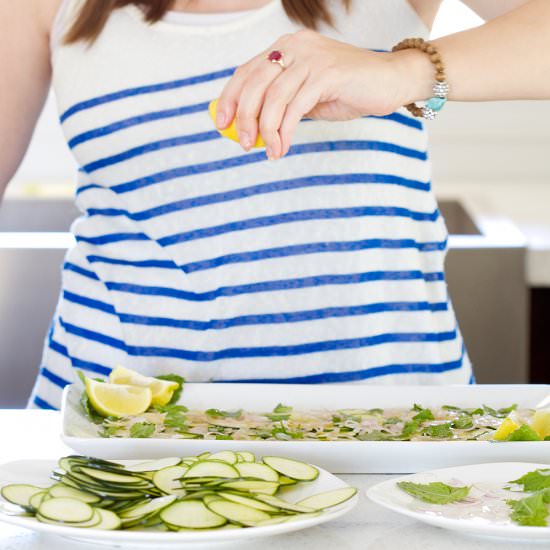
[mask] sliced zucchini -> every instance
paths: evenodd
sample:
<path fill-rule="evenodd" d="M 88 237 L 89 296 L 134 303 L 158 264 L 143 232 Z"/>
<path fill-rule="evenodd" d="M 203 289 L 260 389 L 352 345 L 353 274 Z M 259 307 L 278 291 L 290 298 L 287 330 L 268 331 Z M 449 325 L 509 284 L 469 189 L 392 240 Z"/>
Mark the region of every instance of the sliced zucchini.
<path fill-rule="evenodd" d="M 260 480 L 278 482 L 279 480 L 279 474 L 272 468 L 265 464 L 248 462 L 244 462 L 233 465 L 239 473 L 241 477 L 260 479 Z"/>
<path fill-rule="evenodd" d="M 0 492 L 1 496 L 7 501 L 13 504 L 28 508 L 30 505 L 30 500 L 32 496 L 38 493 L 44 492 L 46 489 L 27 484 L 12 484 L 2 487 Z"/>
<path fill-rule="evenodd" d="M 74 498 L 83 502 L 90 504 L 95 504 L 100 502 L 101 498 L 97 495 L 70 487 L 62 484 L 56 484 L 49 489 L 49 494 L 53 497 L 63 497 Z"/>
<path fill-rule="evenodd" d="M 219 460 L 225 462 L 229 464 L 235 464 L 238 458 L 236 453 L 232 451 L 222 451 L 211 454 L 208 458 L 208 460 Z"/>
<path fill-rule="evenodd" d="M 278 483 L 274 482 L 266 481 L 244 480 L 237 480 L 235 481 L 226 481 L 221 484 L 221 488 L 254 493 L 256 493 L 272 495 L 276 493 L 279 487 Z"/>
<path fill-rule="evenodd" d="M 242 459 L 243 462 L 255 462 L 255 455 L 252 453 L 248 451 L 237 451 L 236 453 L 238 458 Z"/>
<path fill-rule="evenodd" d="M 209 452 L 205 452 L 200 454 L 196 457 L 199 460 L 205 460 L 209 457 L 211 453 Z"/>
<path fill-rule="evenodd" d="M 93 510 L 93 514 L 90 520 L 81 522 L 65 522 L 61 521 L 53 520 L 44 516 L 39 513 L 36 514 L 36 518 L 41 522 L 56 525 L 64 525 L 72 527 L 85 528 L 96 527 L 101 522 L 101 517 L 98 510 Z"/>
<path fill-rule="evenodd" d="M 100 515 L 100 522 L 94 528 L 105 530 L 115 530 L 121 528 L 121 521 L 117 514 L 111 511 L 100 508 L 96 508 L 96 512 Z"/>
<path fill-rule="evenodd" d="M 262 458 L 262 461 L 283 476 L 300 481 L 313 481 L 318 477 L 319 473 L 318 469 L 306 463 L 282 457 L 268 456 Z"/>
<path fill-rule="evenodd" d="M 155 472 L 167 468 L 176 466 L 180 464 L 182 460 L 176 457 L 168 457 L 162 459 L 143 462 L 127 467 L 126 470 L 130 472 Z"/>
<path fill-rule="evenodd" d="M 176 495 L 168 495 L 161 497 L 155 498 L 142 505 L 121 513 L 119 515 L 122 520 L 131 519 L 142 518 L 151 514 L 157 513 L 174 502 Z"/>
<path fill-rule="evenodd" d="M 86 475 L 102 482 L 109 482 L 118 484 L 139 485 L 146 484 L 147 480 L 140 476 L 131 475 L 116 473 L 112 471 L 104 470 L 88 467 L 80 467 L 79 470 L 82 473 L 86 474 Z"/>
<path fill-rule="evenodd" d="M 209 503 L 205 503 L 208 509 L 230 521 L 245 525 L 252 525 L 260 521 L 263 521 L 270 518 L 269 514 L 261 510 L 237 503 L 228 501 L 224 499 L 212 499 Z"/>
<path fill-rule="evenodd" d="M 152 481 L 157 488 L 166 494 L 172 494 L 180 496 L 184 496 L 186 492 L 183 488 L 180 480 L 188 470 L 188 467 L 184 466 L 172 466 L 157 471 L 154 473 Z"/>
<path fill-rule="evenodd" d="M 88 504 L 76 499 L 63 497 L 49 499 L 42 502 L 37 512 L 43 517 L 47 519 L 62 523 L 81 523 L 90 521 L 94 515 L 94 509 Z"/>
<path fill-rule="evenodd" d="M 301 504 L 295 504 L 282 500 L 275 496 L 269 495 L 258 495 L 257 499 L 268 504 L 278 508 L 281 510 L 298 512 L 301 513 L 308 513 L 316 511 L 316 509 L 311 507 L 306 506 Z"/>
<path fill-rule="evenodd" d="M 281 476 L 280 474 L 278 482 L 281 486 L 285 486 L 294 485 L 298 483 L 298 481 L 294 479 L 289 478 L 285 476 Z"/>
<path fill-rule="evenodd" d="M 227 491 L 220 491 L 218 495 L 229 501 L 241 504 L 267 512 L 277 513 L 281 510 L 279 508 L 272 506 L 255 498 L 250 497 Z"/>
<path fill-rule="evenodd" d="M 225 524 L 228 521 L 223 517 L 209 510 L 203 502 L 198 500 L 189 500 L 187 501 L 177 502 L 162 510 L 159 517 L 168 525 L 177 528 L 205 529 L 219 527 Z"/>
<path fill-rule="evenodd" d="M 357 489 L 350 487 L 346 487 L 337 489 L 320 493 L 307 497 L 295 504 L 305 506 L 318 510 L 321 510 L 338 505 L 350 499 L 357 494 Z"/>
<path fill-rule="evenodd" d="M 274 525 L 287 522 L 291 516 L 275 516 L 273 517 L 269 517 L 271 518 L 256 523 L 254 527 L 258 527 Z"/>
<path fill-rule="evenodd" d="M 225 462 L 214 460 L 213 461 L 207 460 L 200 461 L 190 466 L 189 470 L 183 475 L 184 479 L 206 477 L 231 478 L 239 478 L 239 473 L 235 468 L 235 467 Z"/>
<path fill-rule="evenodd" d="M 48 491 L 42 491 L 38 493 L 35 493 L 29 500 L 29 507 L 33 509 L 33 510 L 37 510 L 44 499 L 49 497 L 49 495 Z"/>

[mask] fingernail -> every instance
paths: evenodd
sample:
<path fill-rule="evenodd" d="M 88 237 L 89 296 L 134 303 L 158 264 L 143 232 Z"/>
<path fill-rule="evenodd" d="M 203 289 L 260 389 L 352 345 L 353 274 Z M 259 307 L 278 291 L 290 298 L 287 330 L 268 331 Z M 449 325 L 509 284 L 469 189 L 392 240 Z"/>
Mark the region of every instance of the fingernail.
<path fill-rule="evenodd" d="M 244 149 L 246 150 L 250 149 L 251 145 L 251 141 L 250 137 L 247 132 L 242 131 L 238 133 L 239 139 L 239 141 Z"/>
<path fill-rule="evenodd" d="M 275 160 L 274 158 L 272 149 L 268 147 L 267 149 L 266 147 L 266 155 L 269 161 Z"/>
<path fill-rule="evenodd" d="M 216 126 L 220 128 L 224 128 L 225 126 L 226 120 L 226 116 L 224 112 L 219 110 L 216 114 Z"/>

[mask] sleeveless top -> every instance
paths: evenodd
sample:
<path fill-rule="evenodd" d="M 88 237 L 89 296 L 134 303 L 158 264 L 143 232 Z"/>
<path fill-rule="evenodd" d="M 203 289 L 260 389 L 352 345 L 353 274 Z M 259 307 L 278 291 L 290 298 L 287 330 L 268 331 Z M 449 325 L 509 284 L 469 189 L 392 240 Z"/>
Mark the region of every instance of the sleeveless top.
<path fill-rule="evenodd" d="M 171 17 L 149 26 L 133 4 L 114 12 L 94 45 L 52 43 L 53 83 L 66 140 L 80 167 L 75 200 L 82 215 L 72 225 L 77 244 L 66 253 L 59 301 L 46 341 L 42 365 L 29 406 L 57 409 L 63 386 L 75 380 L 77 369 L 89 376 L 106 376 L 117 363 L 149 375 L 176 372 L 190 381 L 242 381 L 294 383 L 363 382 L 379 384 L 439 384 L 471 382 L 471 369 L 447 292 L 444 272 L 447 232 L 431 188 L 426 134 L 423 124 L 402 109 L 387 116 L 371 116 L 347 122 L 301 121 L 288 156 L 275 162 L 267 161 L 263 148 L 245 152 L 235 143 L 219 136 L 207 112 L 208 102 L 219 95 L 235 67 L 268 47 L 280 36 L 300 28 L 287 17 L 280 0 L 273 0 L 263 7 L 214 25 L 186 25 Z M 427 36 L 428 32 L 406 0 L 356 0 L 348 13 L 338 0 L 329 1 L 335 26 L 322 25 L 319 32 L 362 48 L 386 50 L 406 36 Z M 58 26 L 65 31 L 83 0 L 67 0 L 58 17 Z"/>

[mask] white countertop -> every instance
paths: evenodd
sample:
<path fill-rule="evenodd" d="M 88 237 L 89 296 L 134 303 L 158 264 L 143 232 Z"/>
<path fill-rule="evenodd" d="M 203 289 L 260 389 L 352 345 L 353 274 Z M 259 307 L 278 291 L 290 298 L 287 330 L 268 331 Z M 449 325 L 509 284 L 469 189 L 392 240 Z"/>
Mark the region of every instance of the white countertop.
<path fill-rule="evenodd" d="M 391 477 L 383 475 L 341 475 L 344 480 L 360 489 L 360 502 L 352 512 L 335 521 L 303 531 L 245 544 L 216 546 L 216 548 L 276 550 L 389 550 L 400 549 L 406 546 L 406 550 L 456 550 L 460 549 L 477 550 L 516 550 L 543 546 L 514 543 L 485 539 L 467 537 L 423 524 L 384 509 L 368 501 L 364 493 L 366 489 L 374 484 Z M 0 410 L 0 423 L 2 427 L 4 443 L 0 449 L 0 462 L 29 458 L 54 459 L 71 452 L 59 439 L 60 422 L 59 413 L 47 411 L 18 411 Z M 39 534 L 0 523 L 0 550 L 98 550 L 98 546 Z M 212 548 L 201 544 L 200 548 Z"/>

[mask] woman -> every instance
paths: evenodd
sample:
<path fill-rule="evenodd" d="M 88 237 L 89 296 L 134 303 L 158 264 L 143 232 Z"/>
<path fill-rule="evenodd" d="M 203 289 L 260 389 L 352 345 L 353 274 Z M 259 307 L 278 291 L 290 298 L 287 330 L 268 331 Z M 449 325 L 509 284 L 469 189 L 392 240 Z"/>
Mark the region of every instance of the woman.
<path fill-rule="evenodd" d="M 63 129 L 80 168 L 76 202 L 83 215 L 72 226 L 78 244 L 68 252 L 63 269 L 63 289 L 45 346 L 43 362 L 30 404 L 41 408 L 58 408 L 62 386 L 74 380 L 77 368 L 89 375 L 106 375 L 116 363 L 150 374 L 176 372 L 193 381 L 231 381 L 419 383 L 467 383 L 474 379 L 447 293 L 443 272 L 447 233 L 431 190 L 424 124 L 401 106 L 433 96 L 434 62 L 447 76 L 452 101 L 550 97 L 550 60 L 543 52 L 548 45 L 550 8 L 548 0 L 467 2 L 491 21 L 481 27 L 435 41 L 442 62 L 417 49 L 388 53 L 402 38 L 427 35 L 440 1 L 204 0 L 32 0 L 16 3 L 0 0 L 0 19 L 3 23 L 0 61 L 5 83 L 0 110 L 2 156 L 0 185 L 8 182 L 24 152 L 52 77 Z M 217 126 L 224 129 L 236 115 L 241 146 L 220 137 L 208 115 L 208 103 L 219 96 Z M 259 131 L 267 149 L 252 149 Z"/>

